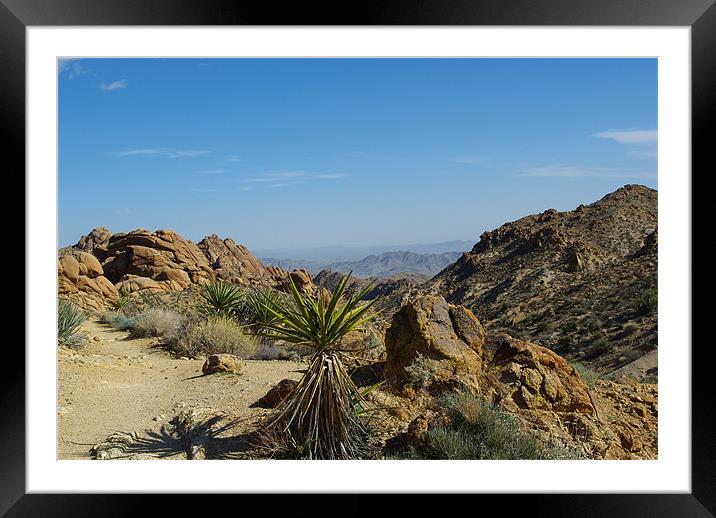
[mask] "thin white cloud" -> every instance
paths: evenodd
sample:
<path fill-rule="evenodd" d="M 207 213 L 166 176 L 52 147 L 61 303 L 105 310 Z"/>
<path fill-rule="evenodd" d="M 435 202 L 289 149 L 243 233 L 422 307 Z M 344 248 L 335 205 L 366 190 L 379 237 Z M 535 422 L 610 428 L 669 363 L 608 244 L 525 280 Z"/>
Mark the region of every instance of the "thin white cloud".
<path fill-rule="evenodd" d="M 658 131 L 655 129 L 651 130 L 612 130 L 604 131 L 591 135 L 598 138 L 612 140 L 621 144 L 651 144 L 657 142 L 658 138 Z"/>
<path fill-rule="evenodd" d="M 240 156 L 236 155 L 231 155 L 226 158 L 226 161 L 231 162 L 241 162 L 242 160 Z"/>
<path fill-rule="evenodd" d="M 72 79 L 87 72 L 86 68 L 79 60 L 79 58 L 58 58 L 58 73 L 63 74 L 70 79 Z"/>
<path fill-rule="evenodd" d="M 526 169 L 518 172 L 515 176 L 524 177 L 542 177 L 571 178 L 651 178 L 656 176 L 656 173 L 648 171 L 643 171 L 615 168 L 586 167 L 574 166 L 551 165 Z"/>
<path fill-rule="evenodd" d="M 354 150 L 347 153 L 346 152 L 346 156 L 354 158 L 373 159 L 385 159 L 386 157 L 372 153 Z"/>
<path fill-rule="evenodd" d="M 463 157 L 452 160 L 453 162 L 470 165 L 486 165 L 490 163 L 489 159 L 483 157 L 475 156 L 470 156 L 466 157 Z"/>
<path fill-rule="evenodd" d="M 323 174 L 317 174 L 313 176 L 313 178 L 320 179 L 338 179 L 343 178 L 349 176 L 349 174 L 347 173 L 327 173 Z"/>
<path fill-rule="evenodd" d="M 212 170 L 206 170 L 198 171 L 199 174 L 212 175 L 217 175 L 224 174 L 226 170 L 220 169 L 214 169 Z"/>
<path fill-rule="evenodd" d="M 263 174 L 256 177 L 241 179 L 235 181 L 243 183 L 263 183 L 274 182 L 282 180 L 301 177 L 305 176 L 305 173 L 302 171 L 284 171 L 282 172 L 276 172 Z"/>
<path fill-rule="evenodd" d="M 201 156 L 209 153 L 209 150 L 181 150 L 169 148 L 141 148 L 139 149 L 135 149 L 125 150 L 114 153 L 114 156 L 120 157 L 141 156 L 154 156 L 172 158 L 181 158 Z"/>
<path fill-rule="evenodd" d="M 205 188 L 190 188 L 189 190 L 193 192 L 215 192 L 216 190 L 217 189 Z"/>
<path fill-rule="evenodd" d="M 127 88 L 128 84 L 127 80 L 124 79 L 120 80 L 114 81 L 110 83 L 101 83 L 100 88 L 104 91 L 110 91 Z"/>
<path fill-rule="evenodd" d="M 642 159 L 658 159 L 658 154 L 657 149 L 641 150 L 634 150 L 629 152 L 628 155 L 635 158 Z"/>

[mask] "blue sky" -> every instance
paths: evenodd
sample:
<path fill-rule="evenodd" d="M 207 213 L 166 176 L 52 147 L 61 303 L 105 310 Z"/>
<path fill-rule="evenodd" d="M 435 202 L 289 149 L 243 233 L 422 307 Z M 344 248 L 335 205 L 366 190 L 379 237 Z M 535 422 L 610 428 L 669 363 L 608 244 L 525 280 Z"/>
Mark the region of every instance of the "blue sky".
<path fill-rule="evenodd" d="M 106 225 L 111 231 L 170 228 L 195 241 L 211 233 L 230 237 L 252 248 L 382 245 L 437 242 L 459 239 L 477 241 L 481 233 L 505 222 L 552 207 L 561 211 L 594 201 L 628 182 L 657 187 L 657 61 L 653 59 L 83 59 L 59 61 L 59 245 L 73 244 L 93 227 Z"/>

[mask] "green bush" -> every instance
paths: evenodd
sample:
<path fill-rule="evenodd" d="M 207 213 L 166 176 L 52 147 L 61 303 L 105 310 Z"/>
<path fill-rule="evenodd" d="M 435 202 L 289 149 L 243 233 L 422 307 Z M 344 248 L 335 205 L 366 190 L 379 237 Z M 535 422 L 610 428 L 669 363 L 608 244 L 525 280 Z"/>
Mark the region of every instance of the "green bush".
<path fill-rule="evenodd" d="M 488 403 L 478 396 L 465 392 L 446 396 L 442 399 L 442 403 L 450 419 L 450 426 L 439 425 L 431 427 L 426 434 L 426 444 L 417 455 L 431 459 L 490 459 L 494 460 L 583 458 L 583 452 L 577 449 L 570 449 L 560 445 L 543 443 L 534 435 L 521 430 L 515 417 Z M 416 452 L 407 452 L 407 458 L 415 458 Z"/>
<path fill-rule="evenodd" d="M 176 331 L 179 326 L 181 320 L 181 316 L 173 310 L 155 307 L 151 307 L 142 311 L 137 315 L 131 319 L 129 323 L 132 337 L 160 337 L 170 335 Z"/>
<path fill-rule="evenodd" d="M 638 296 L 636 305 L 637 307 L 637 313 L 640 315 L 647 316 L 652 314 L 657 310 L 658 302 L 658 293 L 656 285 L 652 286 L 648 286 L 642 289 Z"/>
<path fill-rule="evenodd" d="M 578 326 L 577 327 L 577 322 L 575 319 L 571 319 L 564 323 L 562 327 L 563 330 L 567 332 L 572 332 L 576 330 Z"/>
<path fill-rule="evenodd" d="M 577 372 L 589 388 L 594 388 L 597 379 L 599 379 L 599 375 L 594 371 L 589 368 L 581 362 L 574 362 L 570 364 Z"/>
<path fill-rule="evenodd" d="M 205 319 L 194 315 L 188 315 L 182 320 L 173 333 L 165 338 L 164 345 L 178 356 L 183 356 L 194 358 L 223 353 L 233 354 L 245 358 L 253 358 L 259 353 L 259 342 L 257 338 L 244 333 L 241 327 L 231 319 L 215 316 L 211 316 Z"/>
<path fill-rule="evenodd" d="M 66 299 L 60 299 L 58 307 L 58 318 L 57 322 L 58 328 L 58 343 L 63 346 L 78 346 L 83 342 L 83 338 L 79 331 L 80 327 L 87 319 L 87 315 L 81 308 L 71 301 Z"/>
<path fill-rule="evenodd" d="M 636 322 L 630 321 L 623 324 L 622 323 L 621 329 L 624 333 L 628 334 L 632 334 L 638 330 L 639 326 Z"/>
<path fill-rule="evenodd" d="M 435 377 L 436 371 L 436 366 L 432 361 L 418 352 L 416 357 L 405 369 L 407 376 L 407 382 L 417 388 L 424 388 L 428 387 Z"/>
<path fill-rule="evenodd" d="M 538 323 L 536 327 L 536 331 L 539 333 L 552 331 L 553 327 L 554 327 L 552 323 L 546 321 L 542 321 Z"/>

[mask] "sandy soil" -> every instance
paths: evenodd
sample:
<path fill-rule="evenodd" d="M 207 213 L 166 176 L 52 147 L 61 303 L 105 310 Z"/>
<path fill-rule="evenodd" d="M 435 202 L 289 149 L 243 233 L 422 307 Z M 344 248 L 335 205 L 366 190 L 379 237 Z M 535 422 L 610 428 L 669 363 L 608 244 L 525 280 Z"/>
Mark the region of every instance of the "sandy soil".
<path fill-rule="evenodd" d="M 154 339 L 128 339 L 128 332 L 121 332 L 95 321 L 87 321 L 82 330 L 90 337 L 90 345 L 78 350 L 59 348 L 58 359 L 59 390 L 58 399 L 58 459 L 90 459 L 90 448 L 115 432 L 136 432 L 141 439 L 142 451 L 149 458 L 186 458 L 180 444 L 174 444 L 166 432 L 168 422 L 181 411 L 192 409 L 210 409 L 217 412 L 226 412 L 247 423 L 254 422 L 267 412 L 261 408 L 248 408 L 283 378 L 299 379 L 306 364 L 287 361 L 270 361 L 248 360 L 241 374 L 217 374 L 202 376 L 203 360 L 176 359 L 157 346 Z"/>

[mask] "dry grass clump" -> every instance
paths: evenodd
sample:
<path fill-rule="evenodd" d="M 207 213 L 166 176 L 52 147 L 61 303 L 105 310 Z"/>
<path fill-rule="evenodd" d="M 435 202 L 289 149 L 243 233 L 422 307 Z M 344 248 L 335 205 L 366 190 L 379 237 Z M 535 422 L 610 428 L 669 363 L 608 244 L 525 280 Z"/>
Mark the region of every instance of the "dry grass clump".
<path fill-rule="evenodd" d="M 158 307 L 149 307 L 132 318 L 131 329 L 131 337 L 157 337 L 168 336 L 174 333 L 179 327 L 181 320 L 181 316 L 175 311 L 171 309 Z"/>
<path fill-rule="evenodd" d="M 449 418 L 450 425 L 433 425 L 427 432 L 424 447 L 419 450 L 409 449 L 391 458 L 413 458 L 446 459 L 451 460 L 462 459 L 517 460 L 573 459 L 584 458 L 584 452 L 558 444 L 545 444 L 532 434 L 521 430 L 515 417 L 488 403 L 478 396 L 465 392 L 446 396 L 441 400 Z"/>
<path fill-rule="evenodd" d="M 244 358 L 254 358 L 259 350 L 259 342 L 256 337 L 245 334 L 242 329 L 234 320 L 217 316 L 211 316 L 205 319 L 195 315 L 191 315 L 184 318 L 173 334 L 167 337 L 165 344 L 175 355 L 193 358 L 214 354 L 227 353 Z"/>

